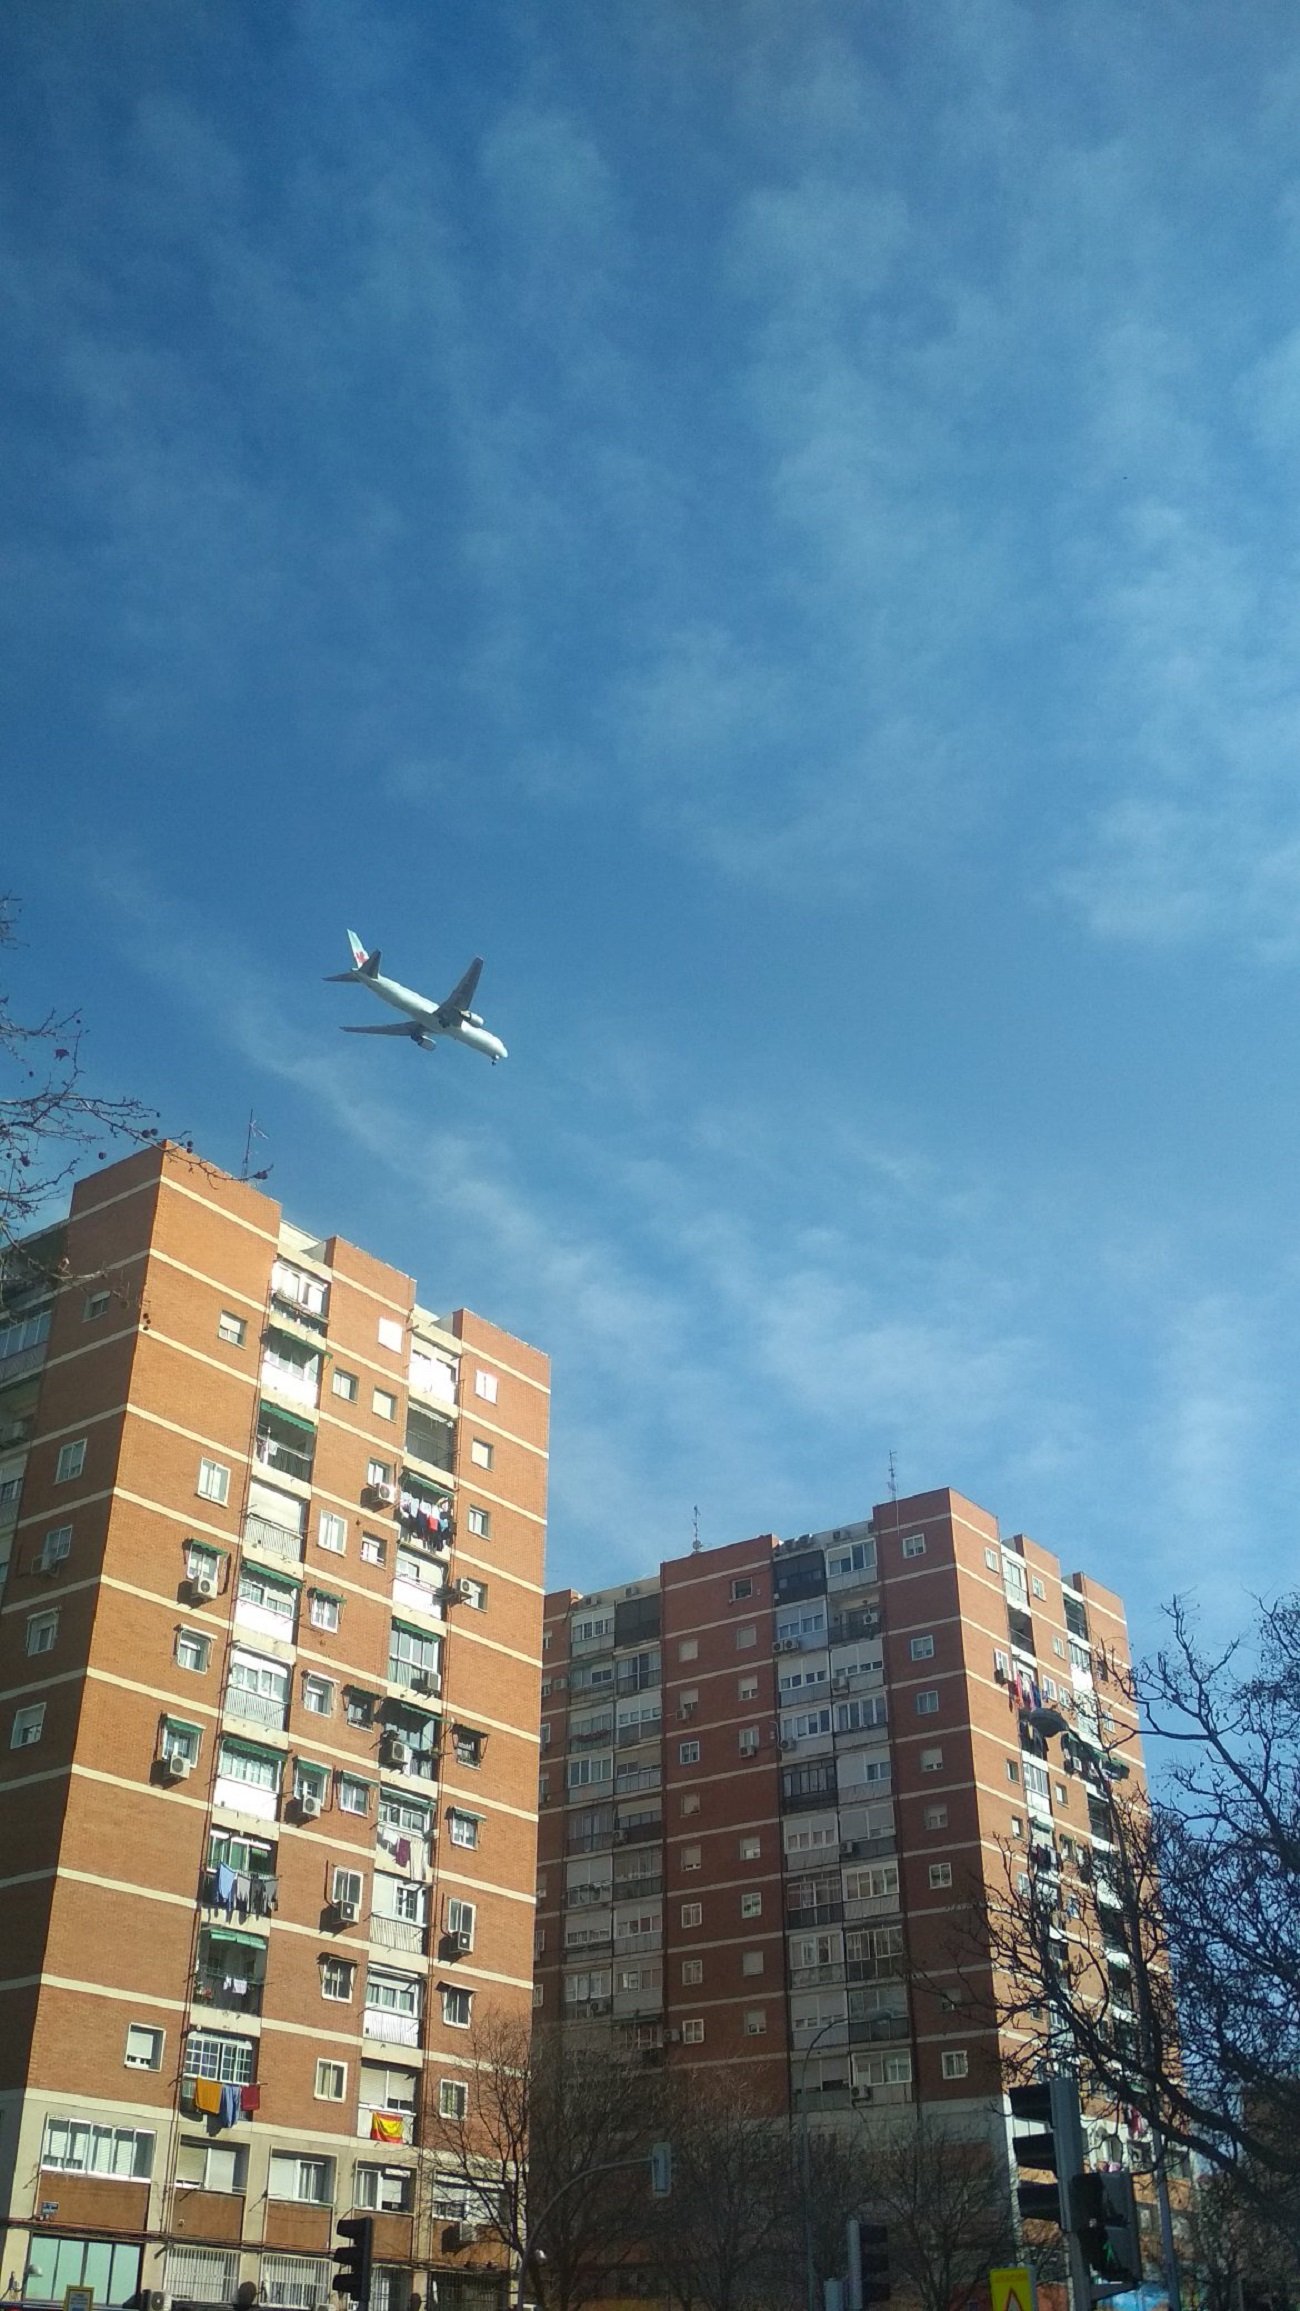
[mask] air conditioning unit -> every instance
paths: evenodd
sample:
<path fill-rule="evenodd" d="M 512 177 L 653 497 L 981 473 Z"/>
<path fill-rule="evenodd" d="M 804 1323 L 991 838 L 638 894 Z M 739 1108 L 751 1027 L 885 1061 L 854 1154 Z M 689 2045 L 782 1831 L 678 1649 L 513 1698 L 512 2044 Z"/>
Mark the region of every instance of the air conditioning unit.
<path fill-rule="evenodd" d="M 468 1602 L 472 1600 L 475 1586 L 472 1580 L 464 1577 L 451 1584 L 451 1595 L 463 1602 Z"/>
<path fill-rule="evenodd" d="M 448 1938 L 450 1947 L 454 1953 L 461 1955 L 469 1954 L 473 1946 L 473 1937 L 470 1930 L 462 1928 L 451 1933 Z"/>
<path fill-rule="evenodd" d="M 415 1691 L 436 1696 L 441 1693 L 441 1677 L 437 1671 L 426 1669 L 415 1669 L 411 1677 L 411 1688 Z"/>
<path fill-rule="evenodd" d="M 396 1486 L 391 1483 L 384 1482 L 375 1485 L 370 1488 L 372 1496 L 376 1503 L 386 1506 L 395 1505 L 398 1496 Z"/>
<path fill-rule="evenodd" d="M 358 1904 L 350 1900 L 340 1900 L 333 1905 L 339 1921 L 342 1925 L 355 1925 L 358 1921 L 360 1913 Z"/>
<path fill-rule="evenodd" d="M 831 1689 L 833 1693 L 847 1693 L 850 1689 L 850 1679 L 847 1674 L 841 1673 L 831 1677 Z"/>
<path fill-rule="evenodd" d="M 297 1800 L 300 1817 L 305 1820 L 316 1819 L 323 1813 L 323 1801 L 320 1795 L 313 1791 L 302 1791 Z"/>
<path fill-rule="evenodd" d="M 190 1594 L 196 1601 L 215 1599 L 219 1594 L 219 1582 L 215 1573 L 205 1572 L 192 1575 L 189 1582 Z"/>
<path fill-rule="evenodd" d="M 796 1746 L 795 1741 L 790 1738 L 782 1738 L 779 1743 L 779 1747 L 782 1752 L 788 1752 L 793 1750 Z"/>
<path fill-rule="evenodd" d="M 146 2311 L 168 2311 L 171 2300 L 166 2294 L 155 2290 L 146 2294 L 144 2300 L 146 2307 Z"/>
<path fill-rule="evenodd" d="M 851 1535 L 851 1528 L 834 1528 L 831 1535 L 833 1542 L 842 1542 L 848 1540 Z"/>
<path fill-rule="evenodd" d="M 850 2088 L 851 2101 L 856 2104 L 869 2102 L 873 2100 L 874 2090 L 870 2085 L 855 2085 Z"/>
<path fill-rule="evenodd" d="M 796 1652 L 801 1649 L 799 1638 L 788 1637 L 777 1640 L 774 1647 L 775 1652 L 782 1654 Z"/>
<path fill-rule="evenodd" d="M 859 1841 L 850 1839 L 841 1841 L 840 1848 L 841 1858 L 848 1859 L 858 1858 L 860 1851 Z"/>
<path fill-rule="evenodd" d="M 178 1752 L 169 1752 L 164 1755 L 163 1763 L 168 1774 L 175 1780 L 187 1779 L 193 1772 L 193 1762 L 188 1756 Z"/>
<path fill-rule="evenodd" d="M 680 2028 L 670 2028 L 665 2029 L 664 2037 L 665 2044 L 677 2044 L 681 2042 L 682 2034 Z"/>
<path fill-rule="evenodd" d="M 388 1765 L 401 1770 L 410 1763 L 411 1751 L 409 1745 L 397 1737 L 389 1736 L 381 1747 L 381 1761 Z"/>

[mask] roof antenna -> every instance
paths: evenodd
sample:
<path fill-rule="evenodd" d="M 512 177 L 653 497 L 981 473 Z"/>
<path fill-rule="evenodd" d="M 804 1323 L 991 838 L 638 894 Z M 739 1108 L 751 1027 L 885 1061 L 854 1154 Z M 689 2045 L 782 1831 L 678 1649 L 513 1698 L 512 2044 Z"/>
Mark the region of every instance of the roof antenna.
<path fill-rule="evenodd" d="M 888 1457 L 888 1466 L 889 1488 L 891 1500 L 897 1505 L 898 1497 L 898 1489 L 895 1452 L 891 1447 Z"/>
<path fill-rule="evenodd" d="M 254 1140 L 268 1140 L 268 1134 L 257 1124 L 254 1112 L 250 1108 L 243 1162 L 240 1175 L 241 1181 L 246 1183 L 252 1180 L 261 1181 L 268 1178 L 273 1167 L 270 1163 L 258 1170 L 251 1169 Z"/>
<path fill-rule="evenodd" d="M 702 1546 L 699 1529 L 699 1508 L 697 1503 L 693 1509 L 693 1531 L 692 1554 L 702 1553 Z"/>

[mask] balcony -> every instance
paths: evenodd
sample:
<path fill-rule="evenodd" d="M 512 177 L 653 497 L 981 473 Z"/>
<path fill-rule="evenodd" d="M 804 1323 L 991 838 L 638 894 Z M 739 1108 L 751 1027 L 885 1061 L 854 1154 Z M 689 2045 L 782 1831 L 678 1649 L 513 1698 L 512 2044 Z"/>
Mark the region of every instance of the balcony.
<path fill-rule="evenodd" d="M 242 1539 L 246 1548 L 263 1557 L 288 1564 L 298 1564 L 303 1560 L 304 1544 L 302 1535 L 289 1528 L 251 1513 L 244 1520 Z"/>
<path fill-rule="evenodd" d="M 370 1923 L 370 1940 L 376 1946 L 415 1955 L 427 1953 L 428 1930 L 426 1925 L 420 1922 L 378 1915 L 372 1912 Z"/>
<path fill-rule="evenodd" d="M 311 1484 L 314 1462 L 314 1449 L 303 1450 L 300 1445 L 291 1445 L 272 1433 L 259 1433 L 255 1446 L 255 1456 L 260 1463 L 295 1481 L 307 1484 Z"/>
<path fill-rule="evenodd" d="M 363 2140 L 410 2145 L 418 2140 L 414 2112 L 393 2110 L 385 2106 L 371 2106 L 362 2102 L 358 2109 L 358 2136 Z M 376 2130 L 376 2120 L 381 2124 L 382 2132 Z"/>
<path fill-rule="evenodd" d="M 195 2005 L 217 2007 L 241 2014 L 256 2015 L 261 2013 L 264 1984 L 260 1979 L 245 1978 L 229 1971 L 226 1967 L 208 1962 L 196 1966 L 193 1982 L 193 2001 Z"/>
<path fill-rule="evenodd" d="M 634 1901 L 663 1894 L 663 1877 L 661 1872 L 651 1872 L 614 1881 L 612 1897 L 615 1902 Z"/>
<path fill-rule="evenodd" d="M 865 1607 L 848 1610 L 832 1615 L 829 1632 L 829 1642 L 833 1645 L 854 1641 L 874 1639 L 882 1634 L 882 1611 L 877 1607 Z"/>
<path fill-rule="evenodd" d="M 619 1823 L 617 1830 L 617 1843 L 622 1846 L 656 1843 L 662 1838 L 662 1816 L 652 1816 L 644 1820 Z"/>
<path fill-rule="evenodd" d="M 271 1390 L 279 1397 L 314 1408 L 318 1404 L 319 1368 L 317 1359 L 299 1361 L 276 1355 L 273 1351 L 264 1351 L 260 1368 L 260 1381 L 262 1386 Z"/>
<path fill-rule="evenodd" d="M 846 1979 L 846 1969 L 843 1963 L 826 1963 L 812 1966 L 792 1966 L 790 1974 L 790 1987 L 792 1992 L 830 1986 L 844 1986 Z M 848 1979 L 854 1978 L 850 1967 L 847 1971 Z"/>
<path fill-rule="evenodd" d="M 418 2016 L 392 2012 L 386 2009 L 367 2007 L 363 2011 L 362 2026 L 364 2036 L 381 2042 L 417 2048 L 420 2041 L 420 2024 Z"/>
<path fill-rule="evenodd" d="M 909 2038 L 910 2026 L 906 2013 L 886 2013 L 863 2018 L 850 2018 L 848 2029 L 849 2042 L 854 2045 L 895 2041 Z"/>
<path fill-rule="evenodd" d="M 785 1922 L 788 1929 L 799 1930 L 825 1925 L 843 1923 L 846 1914 L 844 1901 L 840 1900 L 827 1900 L 805 1907 L 788 1909 Z M 897 1897 L 892 1904 L 897 1909 Z"/>
<path fill-rule="evenodd" d="M 228 1686 L 223 1697 L 223 1711 L 225 1715 L 236 1717 L 275 1731 L 285 1731 L 288 1699 L 287 1692 L 280 1696 L 245 1690 L 234 1686 Z"/>
<path fill-rule="evenodd" d="M 570 1749 L 580 1749 L 613 1746 L 613 1724 L 611 1720 L 595 1726 L 571 1730 L 569 1738 Z"/>
<path fill-rule="evenodd" d="M 607 1905 L 612 1901 L 611 1883 L 607 1882 L 580 1882 L 566 1889 L 565 1906 L 570 1908 L 589 1907 Z"/>
<path fill-rule="evenodd" d="M 612 1825 L 606 1829 L 594 1831 L 570 1831 L 566 1843 L 566 1850 L 572 1854 L 605 1852 L 611 1849 L 616 1839 Z"/>

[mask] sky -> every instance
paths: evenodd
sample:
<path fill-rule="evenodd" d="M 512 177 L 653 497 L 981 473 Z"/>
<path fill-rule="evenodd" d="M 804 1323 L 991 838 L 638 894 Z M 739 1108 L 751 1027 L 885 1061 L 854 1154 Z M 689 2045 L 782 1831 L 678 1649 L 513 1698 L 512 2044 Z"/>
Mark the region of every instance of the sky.
<path fill-rule="evenodd" d="M 353 1237 L 417 1276 L 426 1305 L 477 1307 L 554 1358 L 550 1580 L 584 1590 L 631 1578 L 691 1545 L 846 1523 L 899 1490 L 951 1485 L 1126 1595 L 1138 1648 L 1158 1642 L 1162 1601 L 1193 1593 L 1215 1639 L 1296 1573 L 1300 1295 L 1295 1069 L 1300 930 L 1300 46 L 1282 0 L 1215 9 L 1178 0 L 477 0 L 29 1 L 0 15 L 0 483 L 3 505 L 3 882 L 24 904 L 15 1001 L 82 1005 L 97 1082 L 155 1102 L 166 1127 L 237 1170 L 253 1112 L 271 1190 L 300 1225 Z M 348 924 L 405 980 L 440 995 L 482 953 L 481 1007 L 509 1062 L 340 1037 L 366 999 L 322 977 L 345 966 Z"/>

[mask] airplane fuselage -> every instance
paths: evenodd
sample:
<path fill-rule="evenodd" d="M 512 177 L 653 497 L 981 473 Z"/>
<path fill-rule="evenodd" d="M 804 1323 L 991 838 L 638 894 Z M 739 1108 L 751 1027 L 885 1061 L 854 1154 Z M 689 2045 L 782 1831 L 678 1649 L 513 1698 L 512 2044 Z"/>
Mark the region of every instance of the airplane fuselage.
<path fill-rule="evenodd" d="M 357 970 L 353 975 L 356 980 L 393 1008 L 405 1014 L 427 1039 L 443 1037 L 459 1041 L 495 1060 L 505 1058 L 507 1053 L 504 1043 L 486 1028 L 476 1016 L 455 1019 L 449 1024 L 443 1023 L 436 1003 L 386 976 Z"/>

